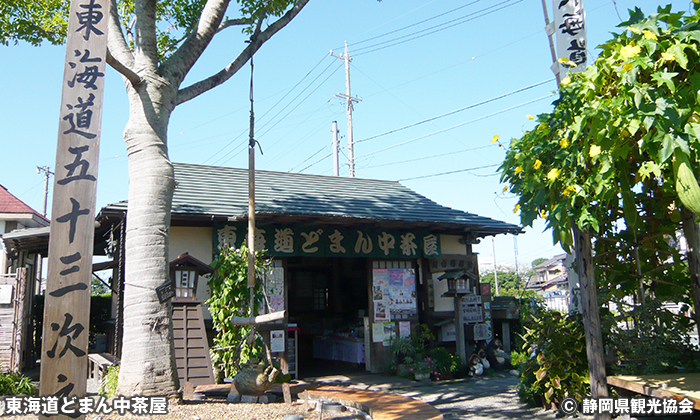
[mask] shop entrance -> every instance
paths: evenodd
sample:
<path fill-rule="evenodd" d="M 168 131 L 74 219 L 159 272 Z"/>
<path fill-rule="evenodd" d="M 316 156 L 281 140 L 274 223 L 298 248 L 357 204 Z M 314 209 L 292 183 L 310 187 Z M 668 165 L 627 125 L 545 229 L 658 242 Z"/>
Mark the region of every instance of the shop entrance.
<path fill-rule="evenodd" d="M 363 317 L 368 315 L 368 292 L 369 260 L 362 258 L 322 258 L 296 257 L 287 259 L 288 298 L 289 322 L 299 327 L 298 360 L 299 377 L 307 377 L 364 371 L 364 334 Z"/>

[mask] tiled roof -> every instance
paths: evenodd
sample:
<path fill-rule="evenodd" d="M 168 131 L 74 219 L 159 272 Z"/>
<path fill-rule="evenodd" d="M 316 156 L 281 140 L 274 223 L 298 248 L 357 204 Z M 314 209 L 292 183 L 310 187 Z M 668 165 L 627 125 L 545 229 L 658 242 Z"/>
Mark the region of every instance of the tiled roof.
<path fill-rule="evenodd" d="M 48 220 L 29 206 L 9 192 L 6 188 L 0 185 L 0 213 L 36 215 L 48 222 Z"/>
<path fill-rule="evenodd" d="M 464 233 L 470 231 L 480 236 L 501 233 L 521 233 L 520 226 L 507 223 L 440 205 L 397 182 L 391 181 L 267 171 L 257 170 L 256 175 L 256 219 L 286 218 L 290 221 L 302 219 L 332 223 L 376 223 L 396 225 L 408 224 Z M 247 216 L 248 196 L 248 169 L 174 163 L 176 187 L 173 200 L 172 219 L 190 217 L 225 217 L 229 219 L 243 219 Z M 103 208 L 102 213 L 126 210 L 126 202 L 120 202 Z"/>

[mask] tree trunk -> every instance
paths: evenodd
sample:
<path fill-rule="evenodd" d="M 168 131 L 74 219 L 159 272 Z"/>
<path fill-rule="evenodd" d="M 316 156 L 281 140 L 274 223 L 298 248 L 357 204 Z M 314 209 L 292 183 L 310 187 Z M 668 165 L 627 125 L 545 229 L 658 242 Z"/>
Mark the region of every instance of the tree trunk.
<path fill-rule="evenodd" d="M 696 215 L 684 207 L 681 207 L 684 234 L 687 246 L 687 252 L 688 266 L 691 284 L 691 290 L 694 312 L 694 319 L 696 323 L 696 328 L 700 336 L 700 235 Z"/>
<path fill-rule="evenodd" d="M 179 390 L 178 378 L 174 355 L 172 320 L 172 310 L 170 302 L 160 303 L 155 288 L 169 280 L 168 238 L 174 182 L 174 175 L 167 151 L 167 127 L 176 91 L 163 79 L 152 73 L 143 78 L 143 82 L 135 87 L 126 82 L 130 105 L 130 117 L 124 133 L 129 163 L 129 184 L 126 232 L 126 259 L 124 301 L 124 325 L 122 361 L 129 361 L 121 365 L 118 383 L 117 394 L 126 396 L 137 395 L 164 395 L 176 398 Z"/>
<path fill-rule="evenodd" d="M 573 231 L 576 254 L 576 266 L 580 284 L 581 305 L 583 310 L 583 315 L 588 363 L 589 367 L 589 376 L 592 398 L 608 397 L 603 345 L 596 284 L 594 273 L 594 267 L 592 259 L 592 248 L 590 235 L 587 229 L 582 230 L 573 222 Z M 611 419 L 611 414 L 596 414 L 595 419 Z"/>

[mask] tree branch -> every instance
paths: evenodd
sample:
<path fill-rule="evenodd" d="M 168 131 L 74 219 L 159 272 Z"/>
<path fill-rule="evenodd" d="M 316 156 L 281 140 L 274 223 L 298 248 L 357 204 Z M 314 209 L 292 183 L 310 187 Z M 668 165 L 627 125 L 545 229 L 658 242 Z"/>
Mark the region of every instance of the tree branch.
<path fill-rule="evenodd" d="M 140 79 L 133 70 L 134 60 L 133 55 L 128 46 L 123 34 L 119 19 L 119 14 L 116 0 L 111 0 L 110 14 L 108 24 L 108 46 L 106 62 L 116 70 L 123 75 L 134 84 L 138 84 Z"/>
<path fill-rule="evenodd" d="M 187 38 L 184 42 L 161 66 L 162 74 L 169 78 L 174 86 L 179 86 L 191 68 L 206 48 L 213 37 L 218 31 L 229 4 L 229 0 L 208 0 L 204 7 L 196 28 Z"/>
<path fill-rule="evenodd" d="M 205 79 L 179 90 L 176 100 L 176 106 L 196 97 L 205 92 L 225 82 L 238 71 L 267 40 L 287 25 L 303 8 L 307 4 L 309 0 L 298 0 L 296 4 L 281 17 L 252 39 L 243 51 L 232 62 L 219 72 Z"/>
<path fill-rule="evenodd" d="M 118 72 L 120 73 L 130 81 L 133 86 L 136 86 L 140 84 L 142 80 L 139 75 L 135 73 L 132 69 L 128 67 L 114 57 L 109 49 L 107 49 L 106 63 L 108 64 Z"/>
<path fill-rule="evenodd" d="M 222 31 L 227 28 L 233 26 L 238 26 L 242 25 L 251 24 L 253 21 L 250 19 L 240 18 L 242 19 L 230 19 L 223 22 L 222 22 L 217 30 L 217 33 Z"/>

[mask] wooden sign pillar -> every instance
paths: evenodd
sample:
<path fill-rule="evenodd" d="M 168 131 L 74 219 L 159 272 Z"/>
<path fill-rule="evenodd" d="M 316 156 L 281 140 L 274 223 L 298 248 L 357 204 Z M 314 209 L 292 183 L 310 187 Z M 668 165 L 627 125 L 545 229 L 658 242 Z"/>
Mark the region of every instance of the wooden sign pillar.
<path fill-rule="evenodd" d="M 58 135 L 49 248 L 48 274 L 45 301 L 43 339 L 41 362 L 40 395 L 58 397 L 56 408 L 42 412 L 40 418 L 62 419 L 85 417 L 79 413 L 79 400 L 85 397 L 86 391 L 90 296 L 98 158 L 107 40 L 107 28 L 110 6 L 110 0 L 71 0 Z"/>

